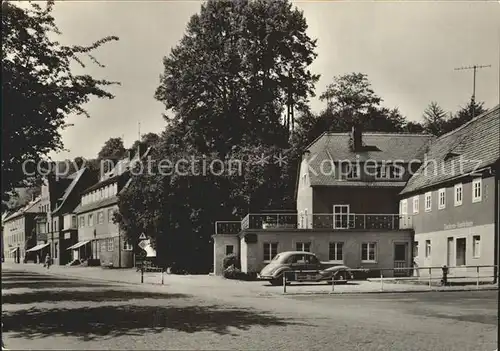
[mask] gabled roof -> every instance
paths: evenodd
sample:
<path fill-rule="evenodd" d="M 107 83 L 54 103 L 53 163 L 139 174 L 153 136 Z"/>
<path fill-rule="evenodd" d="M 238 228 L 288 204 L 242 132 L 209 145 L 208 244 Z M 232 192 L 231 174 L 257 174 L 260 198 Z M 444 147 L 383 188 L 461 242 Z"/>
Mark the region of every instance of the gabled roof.
<path fill-rule="evenodd" d="M 471 120 L 458 128 L 440 137 L 431 144 L 425 159 L 429 162 L 424 163 L 416 173 L 409 180 L 401 194 L 413 192 L 468 175 L 482 168 L 488 167 L 499 161 L 500 157 L 500 105 L 497 106 Z"/>
<path fill-rule="evenodd" d="M 5 222 L 7 222 L 13 219 L 23 215 L 26 213 L 38 213 L 38 209 L 34 207 L 37 206 L 41 200 L 40 196 L 31 201 L 26 205 L 18 210 L 10 214 L 2 220 Z"/>
<path fill-rule="evenodd" d="M 64 205 L 69 196 L 72 192 L 81 178 L 83 174 L 87 171 L 87 168 L 83 168 L 75 172 L 69 176 L 67 178 L 72 180 L 71 182 L 66 188 L 58 202 L 60 201 L 59 205 L 52 211 L 52 215 L 58 212 Z"/>
<path fill-rule="evenodd" d="M 405 163 L 415 160 L 421 160 L 426 149 L 426 145 L 434 138 L 432 135 L 424 134 L 407 134 L 366 132 L 362 134 L 363 144 L 374 148 L 364 151 L 352 151 L 350 144 L 350 133 L 324 133 L 319 137 L 308 147 L 309 155 L 309 177 L 311 186 L 321 185 L 325 186 L 340 185 L 349 185 L 347 181 L 335 179 L 334 175 L 329 175 L 328 172 L 320 172 L 321 168 L 322 162 L 327 161 L 339 162 L 343 161 L 362 162 L 369 160 L 377 162 L 394 162 Z M 404 186 L 404 182 L 398 182 L 398 186 Z M 375 147 L 378 151 L 373 151 Z"/>
<path fill-rule="evenodd" d="M 148 156 L 152 149 L 151 147 L 148 147 L 145 152 L 141 155 L 136 154 L 132 159 L 125 158 L 119 161 L 111 171 L 107 172 L 104 176 L 99 182 L 88 188 L 83 191 L 81 195 L 86 194 L 94 190 L 99 189 L 104 186 L 118 181 L 135 166 L 137 162 L 144 158 Z"/>
<path fill-rule="evenodd" d="M 74 211 L 76 214 L 80 214 L 95 210 L 100 208 L 112 206 L 116 204 L 118 200 L 118 196 L 114 196 L 112 197 L 107 198 L 85 205 L 79 204 Z"/>

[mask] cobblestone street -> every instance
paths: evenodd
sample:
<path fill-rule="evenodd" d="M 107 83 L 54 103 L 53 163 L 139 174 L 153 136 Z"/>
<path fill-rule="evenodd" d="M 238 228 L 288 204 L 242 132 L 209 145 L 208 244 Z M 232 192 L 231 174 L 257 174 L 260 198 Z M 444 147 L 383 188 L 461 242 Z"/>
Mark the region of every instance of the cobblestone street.
<path fill-rule="evenodd" d="M 3 338 L 9 349 L 208 349 L 355 350 L 494 350 L 496 346 L 497 320 L 497 291 L 457 292 L 431 292 L 425 293 L 299 296 L 259 296 L 250 291 L 246 293 L 241 289 L 223 294 L 216 281 L 200 290 L 194 284 L 158 285 L 133 285 L 49 275 L 43 273 L 4 269 L 2 273 L 2 300 L 4 331 Z"/>

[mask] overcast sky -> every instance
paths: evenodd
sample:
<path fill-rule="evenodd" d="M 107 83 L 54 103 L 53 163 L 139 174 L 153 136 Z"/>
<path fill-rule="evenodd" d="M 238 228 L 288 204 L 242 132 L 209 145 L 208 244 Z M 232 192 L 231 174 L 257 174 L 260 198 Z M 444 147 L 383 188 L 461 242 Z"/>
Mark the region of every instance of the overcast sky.
<path fill-rule="evenodd" d="M 469 100 L 472 92 L 472 71 L 455 71 L 454 68 L 476 64 L 493 66 L 477 71 L 476 100 L 485 101 L 487 108 L 499 104 L 500 2 L 325 2 L 295 2 L 303 10 L 309 26 L 309 36 L 318 39 L 318 57 L 311 67 L 312 71 L 322 76 L 316 88 L 318 96 L 334 76 L 354 72 L 367 73 L 376 93 L 382 97 L 386 107 L 397 107 L 411 120 L 420 120 L 423 111 L 430 101 L 436 100 L 446 111 L 455 111 Z M 94 158 L 109 137 L 123 137 L 127 148 L 138 138 L 138 123 L 141 122 L 141 133 L 163 131 L 166 124 L 160 115 L 165 109 L 153 96 L 163 69 L 162 59 L 181 38 L 190 16 L 199 11 L 201 2 L 195 1 L 168 1 L 158 2 L 136 1 L 78 1 L 56 2 L 54 16 L 62 34 L 58 41 L 67 44 L 87 44 L 106 35 L 118 35 L 120 40 L 99 49 L 95 54 L 106 68 L 89 65 L 86 71 L 96 77 L 120 81 L 122 85 L 111 90 L 116 94 L 115 100 L 93 100 L 86 106 L 92 117 L 72 116 L 68 119 L 74 126 L 62 132 L 65 147 L 71 151 L 52 155 L 56 160 L 80 156 Z M 316 112 L 324 106 L 316 97 L 310 105 Z"/>

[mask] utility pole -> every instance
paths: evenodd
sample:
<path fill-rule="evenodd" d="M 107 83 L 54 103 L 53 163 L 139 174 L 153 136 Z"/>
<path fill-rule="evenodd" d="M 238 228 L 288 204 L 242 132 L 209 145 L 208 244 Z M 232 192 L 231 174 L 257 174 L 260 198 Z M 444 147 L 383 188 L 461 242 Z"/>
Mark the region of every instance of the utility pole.
<path fill-rule="evenodd" d="M 141 138 L 141 134 L 140 129 L 141 125 L 139 121 L 138 123 L 138 139 L 140 142 Z"/>
<path fill-rule="evenodd" d="M 474 119 L 475 115 L 475 99 L 476 79 L 476 75 L 477 69 L 479 69 L 491 67 L 491 65 L 474 65 L 472 66 L 456 68 L 454 69 L 457 70 L 473 70 L 473 90 L 471 99 L 472 105 L 472 112 L 473 114 L 472 116 Z"/>

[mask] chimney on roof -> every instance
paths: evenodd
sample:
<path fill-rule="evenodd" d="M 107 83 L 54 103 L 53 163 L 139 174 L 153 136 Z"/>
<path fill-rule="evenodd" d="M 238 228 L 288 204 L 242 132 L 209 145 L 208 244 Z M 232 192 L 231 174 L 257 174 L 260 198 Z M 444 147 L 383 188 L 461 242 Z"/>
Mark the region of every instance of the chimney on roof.
<path fill-rule="evenodd" d="M 360 124 L 359 123 L 355 123 L 352 127 L 351 134 L 351 138 L 353 151 L 358 151 L 362 149 L 363 142 L 362 141 L 362 129 Z"/>
<path fill-rule="evenodd" d="M 305 150 L 303 153 L 303 159 L 309 159 L 311 153 L 310 150 Z"/>
<path fill-rule="evenodd" d="M 134 156 L 135 154 L 135 150 L 131 148 L 132 149 L 128 149 L 127 152 L 127 157 L 130 161 Z"/>

